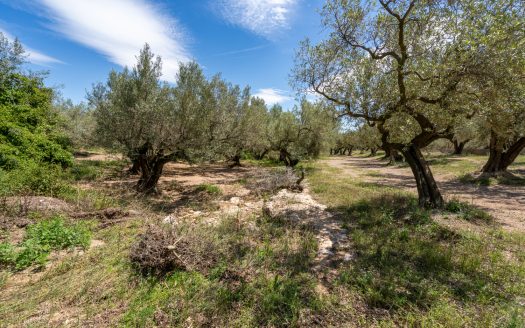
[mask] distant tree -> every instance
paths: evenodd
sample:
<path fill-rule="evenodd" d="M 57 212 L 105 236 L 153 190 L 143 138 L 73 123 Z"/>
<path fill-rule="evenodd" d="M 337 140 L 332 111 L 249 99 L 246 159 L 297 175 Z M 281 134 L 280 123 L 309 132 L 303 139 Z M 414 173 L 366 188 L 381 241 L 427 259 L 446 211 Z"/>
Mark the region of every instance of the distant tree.
<path fill-rule="evenodd" d="M 269 141 L 270 149 L 279 153 L 279 161 L 283 162 L 286 166 L 293 167 L 297 165 L 299 161 L 300 151 L 297 143 L 299 139 L 301 131 L 299 121 L 295 114 L 289 111 L 284 111 L 281 106 L 275 105 L 270 109 L 269 116 L 269 121 L 266 138 Z"/>
<path fill-rule="evenodd" d="M 455 125 L 453 129 L 453 133 L 446 138 L 453 144 L 453 155 L 461 155 L 463 152 L 466 145 L 470 142 L 476 139 L 480 136 L 479 126 L 475 119 L 466 118 L 465 119 L 458 121 Z"/>
<path fill-rule="evenodd" d="M 359 148 L 369 150 L 371 156 L 376 156 L 377 152 L 381 146 L 381 135 L 378 130 L 374 127 L 372 127 L 367 124 L 363 124 L 355 133 L 355 138 L 354 142 L 358 145 Z"/>
<path fill-rule="evenodd" d="M 209 128 L 205 132 L 208 136 L 209 155 L 212 157 L 219 156 L 224 156 L 233 164 L 230 166 L 240 166 L 240 160 L 243 152 L 248 149 L 249 136 L 252 132 L 253 124 L 250 117 L 251 113 L 250 108 L 250 90 L 248 87 L 241 90 L 239 86 L 233 85 L 225 81 L 218 74 L 210 82 L 211 94 L 210 98 L 212 102 L 207 119 Z"/>
<path fill-rule="evenodd" d="M 246 120 L 243 124 L 245 133 L 244 136 L 245 150 L 256 159 L 259 160 L 263 159 L 271 149 L 270 141 L 267 137 L 267 132 L 269 128 L 270 121 L 270 117 L 267 106 L 263 100 L 255 97 L 251 99 L 251 101 L 244 119 Z"/>
<path fill-rule="evenodd" d="M 95 145 L 95 134 L 96 122 L 92 110 L 84 103 L 74 104 L 70 99 L 57 99 L 54 103 L 53 107 L 62 118 L 62 122 L 63 130 L 69 139 L 73 147 L 77 149 L 87 148 Z"/>
<path fill-rule="evenodd" d="M 326 150 L 327 150 L 337 137 L 337 133 L 340 128 L 339 122 L 336 118 L 336 110 L 328 104 L 320 101 L 312 102 L 303 99 L 299 107 L 295 109 L 295 113 L 299 120 L 300 132 L 298 145 L 302 150 L 304 156 L 310 158 L 317 158 Z"/>

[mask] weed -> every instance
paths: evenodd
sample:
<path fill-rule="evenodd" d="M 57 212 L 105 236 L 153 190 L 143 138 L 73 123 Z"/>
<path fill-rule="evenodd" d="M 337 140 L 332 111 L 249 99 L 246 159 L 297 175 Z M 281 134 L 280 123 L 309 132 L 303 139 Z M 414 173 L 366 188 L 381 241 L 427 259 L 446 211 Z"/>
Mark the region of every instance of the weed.
<path fill-rule="evenodd" d="M 221 189 L 217 186 L 212 184 L 199 184 L 195 189 L 196 192 L 204 192 L 210 195 L 215 196 L 220 196 L 222 193 Z"/>
<path fill-rule="evenodd" d="M 493 218 L 490 214 L 474 206 L 464 202 L 455 199 L 448 201 L 446 205 L 446 210 L 452 213 L 458 214 L 460 218 L 469 221 L 479 221 L 492 222 Z"/>
<path fill-rule="evenodd" d="M 24 240 L 16 247 L 7 243 L 0 244 L 0 264 L 7 267 L 13 267 L 17 270 L 21 270 L 33 265 L 42 265 L 46 263 L 49 253 L 54 250 L 58 250 L 75 247 L 81 247 L 85 248 L 89 245 L 90 239 L 90 232 L 85 226 L 79 225 L 74 225 L 70 226 L 66 225 L 63 218 L 59 217 L 56 217 L 28 226 Z"/>

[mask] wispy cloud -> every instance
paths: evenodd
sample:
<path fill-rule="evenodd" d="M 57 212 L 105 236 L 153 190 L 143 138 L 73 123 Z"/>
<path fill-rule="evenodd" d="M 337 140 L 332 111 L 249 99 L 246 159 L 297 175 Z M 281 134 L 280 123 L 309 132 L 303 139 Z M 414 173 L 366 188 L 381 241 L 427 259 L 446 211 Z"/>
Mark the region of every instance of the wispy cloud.
<path fill-rule="evenodd" d="M 278 31 L 289 28 L 290 19 L 298 0 L 220 0 L 218 3 L 218 11 L 226 20 L 233 24 L 240 26 L 266 38 L 270 38 Z"/>
<path fill-rule="evenodd" d="M 42 66 L 48 66 L 52 64 L 64 64 L 61 60 L 55 58 L 33 49 L 24 44 L 22 44 L 27 56 L 27 60 L 31 63 Z M 0 28 L 0 32 L 10 41 L 14 40 L 14 37 L 6 31 Z"/>
<path fill-rule="evenodd" d="M 286 91 L 277 89 L 269 88 L 262 88 L 264 89 L 260 89 L 252 96 L 260 98 L 264 100 L 266 104 L 271 105 L 277 104 L 281 104 L 285 102 L 293 100 L 294 99 L 288 95 L 290 94 Z"/>
<path fill-rule="evenodd" d="M 145 0 L 67 0 L 38 0 L 45 10 L 45 14 L 50 20 L 52 29 L 72 40 L 94 49 L 103 54 L 112 62 L 122 66 L 133 66 L 136 62 L 136 56 L 145 43 L 149 43 L 153 51 L 163 59 L 163 78 L 168 81 L 174 81 L 180 62 L 187 62 L 190 58 L 185 46 L 182 30 L 178 22 L 172 17 L 162 12 L 161 8 Z"/>
<path fill-rule="evenodd" d="M 251 52 L 263 49 L 268 47 L 270 45 L 268 44 L 264 45 L 262 45 L 248 48 L 236 50 L 229 51 L 216 54 L 213 56 L 224 56 L 233 55 Z"/>

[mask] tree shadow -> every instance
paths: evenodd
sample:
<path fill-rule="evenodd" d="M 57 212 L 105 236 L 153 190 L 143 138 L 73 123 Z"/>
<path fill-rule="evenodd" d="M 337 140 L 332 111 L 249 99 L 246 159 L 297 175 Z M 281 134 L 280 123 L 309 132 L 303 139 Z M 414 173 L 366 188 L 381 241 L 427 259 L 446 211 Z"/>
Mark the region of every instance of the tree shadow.
<path fill-rule="evenodd" d="M 487 299 L 491 302 L 509 301 L 509 295 L 503 286 L 504 278 L 491 261 L 489 252 L 497 252 L 486 247 L 485 241 L 472 239 L 433 222 L 430 212 L 417 208 L 417 200 L 410 197 L 388 195 L 361 202 L 348 207 L 335 208 L 332 210 L 344 214 L 344 221 L 349 230 L 355 254 L 353 259 L 340 274 L 340 282 L 361 292 L 370 307 L 392 310 L 416 307 L 427 308 L 444 297 L 463 303 L 472 303 Z M 485 251 L 476 253 L 476 249 Z"/>

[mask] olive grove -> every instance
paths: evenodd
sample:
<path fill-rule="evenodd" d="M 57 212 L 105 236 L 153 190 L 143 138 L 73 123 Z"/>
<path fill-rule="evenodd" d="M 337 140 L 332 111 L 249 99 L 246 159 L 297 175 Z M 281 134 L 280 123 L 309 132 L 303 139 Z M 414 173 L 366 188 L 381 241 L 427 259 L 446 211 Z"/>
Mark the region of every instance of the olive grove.
<path fill-rule="evenodd" d="M 305 40 L 297 54 L 296 65 L 293 74 L 295 87 L 302 92 L 315 92 L 337 106 L 342 114 L 355 119 L 364 120 L 377 128 L 381 135 L 381 148 L 401 152 L 412 170 L 417 184 L 420 205 L 437 208 L 444 206 L 444 200 L 421 150 L 436 140 L 454 137 L 454 127 L 461 121 L 483 113 L 483 105 L 492 97 L 483 97 L 487 90 L 494 90 L 493 85 L 502 78 L 513 80 L 510 70 L 502 70 L 495 74 L 494 64 L 502 64 L 510 58 L 500 55 L 520 52 L 515 39 L 504 46 L 497 42 L 479 43 L 472 39 L 478 35 L 475 17 L 481 16 L 488 17 L 485 21 L 484 38 L 491 40 L 501 33 L 507 27 L 490 18 L 497 16 L 506 21 L 516 22 L 515 10 L 522 10 L 522 6 L 517 1 L 508 6 L 497 6 L 498 1 L 493 1 L 497 10 L 481 1 L 446 2 L 409 0 L 405 1 L 380 0 L 376 2 L 364 2 L 356 0 L 329 0 L 322 11 L 322 23 L 330 32 L 329 37 L 317 45 Z M 510 28 L 516 28 L 515 24 L 509 23 Z"/>
<path fill-rule="evenodd" d="M 95 85 L 88 98 L 96 121 L 96 135 L 102 145 L 119 150 L 132 161 L 131 173 L 140 174 L 136 189 L 145 193 L 155 193 L 165 164 L 171 161 L 215 161 L 226 159 L 234 166 L 239 166 L 242 155 L 249 154 L 260 159 L 272 152 L 278 152 L 280 160 L 288 166 L 294 166 L 303 158 L 316 158 L 328 144 L 327 140 L 337 131 L 337 124 L 330 106 L 323 103 L 311 103 L 305 100 L 292 111 L 286 111 L 275 105 L 269 110 L 263 100 L 251 96 L 249 86 L 243 89 L 224 80 L 219 74 L 208 79 L 196 63 L 181 64 L 174 87 L 162 81 L 161 73 L 162 59 L 155 56 L 147 44 L 139 55 L 137 65 L 131 69 L 126 68 L 121 72 L 111 72 L 106 83 Z"/>

